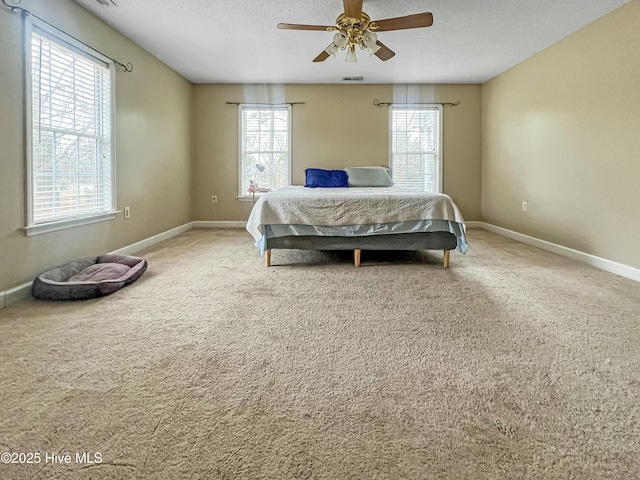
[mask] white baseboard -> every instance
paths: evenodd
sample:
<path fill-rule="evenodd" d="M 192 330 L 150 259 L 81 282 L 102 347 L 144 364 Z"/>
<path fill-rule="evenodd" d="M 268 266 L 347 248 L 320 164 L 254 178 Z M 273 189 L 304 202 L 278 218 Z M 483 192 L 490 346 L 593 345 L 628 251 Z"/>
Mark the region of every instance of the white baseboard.
<path fill-rule="evenodd" d="M 193 228 L 236 228 L 241 229 L 246 228 L 247 221 L 193 221 Z"/>
<path fill-rule="evenodd" d="M 110 254 L 125 255 L 130 255 L 163 241 L 172 238 L 193 228 L 193 221 L 183 225 L 161 233 L 130 245 L 108 253 Z"/>
<path fill-rule="evenodd" d="M 467 221 L 469 222 L 465 222 L 466 229 L 467 228 L 483 228 L 483 222 L 477 221 Z"/>
<path fill-rule="evenodd" d="M 466 227 L 481 228 L 492 232 L 542 249 L 589 265 L 611 273 L 640 282 L 640 269 L 599 257 L 580 251 L 510 230 L 483 222 L 468 222 Z M 474 223 L 473 227 L 468 224 Z"/>
<path fill-rule="evenodd" d="M 28 282 L 21 285 L 12 288 L 2 292 L 2 296 L 4 300 L 2 307 L 7 306 L 29 297 L 31 293 L 32 282 Z"/>

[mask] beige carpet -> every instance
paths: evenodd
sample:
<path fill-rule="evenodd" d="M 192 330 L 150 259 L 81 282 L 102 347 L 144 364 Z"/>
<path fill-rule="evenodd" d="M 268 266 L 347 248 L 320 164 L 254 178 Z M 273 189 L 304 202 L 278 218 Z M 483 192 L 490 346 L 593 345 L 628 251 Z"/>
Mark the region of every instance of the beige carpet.
<path fill-rule="evenodd" d="M 151 267 L 137 283 L 103 299 L 74 303 L 22 302 L 0 311 L 0 452 L 41 452 L 40 465 L 0 465 L 0 479 L 218 479 L 640 479 L 640 284 L 615 276 L 484 231 L 470 230 L 468 255 L 453 254 L 450 270 L 441 268 L 441 253 L 363 253 L 363 268 L 353 269 L 350 254 L 274 251 L 272 268 L 265 268 L 247 233 L 240 230 L 194 230 L 143 252 Z M 101 453 L 103 462 L 98 465 L 75 462 L 75 452 Z M 45 453 L 72 454 L 72 464 L 45 463 Z"/>

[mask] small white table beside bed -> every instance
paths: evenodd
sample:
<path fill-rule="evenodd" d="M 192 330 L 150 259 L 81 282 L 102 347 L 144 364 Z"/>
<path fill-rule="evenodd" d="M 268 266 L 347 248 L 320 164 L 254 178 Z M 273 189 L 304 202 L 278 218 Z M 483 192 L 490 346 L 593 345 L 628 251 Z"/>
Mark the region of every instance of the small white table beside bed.
<path fill-rule="evenodd" d="M 463 254 L 467 249 L 464 220 L 456 204 L 446 194 L 431 194 L 398 187 L 309 188 L 300 186 L 289 186 L 261 195 L 254 205 L 246 227 L 256 241 L 260 254 L 264 253 L 267 267 L 271 265 L 271 249 L 354 250 L 354 267 L 360 267 L 361 250 L 442 250 L 444 268 L 449 267 L 450 251 L 457 248 Z"/>

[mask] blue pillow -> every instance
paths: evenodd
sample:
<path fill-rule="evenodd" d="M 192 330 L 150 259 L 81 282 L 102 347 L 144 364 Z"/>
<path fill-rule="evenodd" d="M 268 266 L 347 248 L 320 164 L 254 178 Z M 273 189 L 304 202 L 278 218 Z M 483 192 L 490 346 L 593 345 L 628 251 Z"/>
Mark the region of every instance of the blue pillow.
<path fill-rule="evenodd" d="M 343 170 L 329 170 L 314 168 L 305 169 L 306 179 L 305 187 L 316 188 L 349 188 L 347 172 Z"/>

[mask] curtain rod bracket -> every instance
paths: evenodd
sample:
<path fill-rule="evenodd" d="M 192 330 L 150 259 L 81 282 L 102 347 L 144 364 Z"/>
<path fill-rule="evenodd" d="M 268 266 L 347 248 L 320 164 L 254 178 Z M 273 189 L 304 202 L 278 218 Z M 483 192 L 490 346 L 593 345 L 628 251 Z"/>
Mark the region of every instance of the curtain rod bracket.
<path fill-rule="evenodd" d="M 115 63 L 123 69 L 123 71 L 129 73 L 133 71 L 133 65 L 131 62 L 127 62 L 127 64 L 126 65 L 119 62 L 115 60 L 113 60 L 114 62 Z"/>
<path fill-rule="evenodd" d="M 123 69 L 124 72 L 132 72 L 134 67 L 130 61 L 124 64 L 108 56 L 75 37 L 71 35 L 34 14 L 28 10 L 19 6 L 18 6 L 23 0 L 0 0 L 4 5 L 10 9 L 12 13 L 20 13 L 24 16 L 31 16 L 43 22 L 53 28 L 61 32 L 86 46 L 87 47 L 99 53 L 110 60 Z"/>
<path fill-rule="evenodd" d="M 18 6 L 18 4 L 20 4 L 22 0 L 1 0 L 3 4 L 9 8 L 10 9 L 12 13 L 21 13 L 25 15 L 29 15 L 30 13 L 29 11 L 23 8 Z"/>

